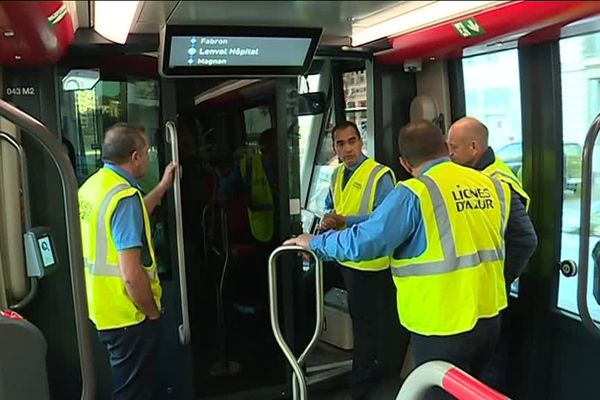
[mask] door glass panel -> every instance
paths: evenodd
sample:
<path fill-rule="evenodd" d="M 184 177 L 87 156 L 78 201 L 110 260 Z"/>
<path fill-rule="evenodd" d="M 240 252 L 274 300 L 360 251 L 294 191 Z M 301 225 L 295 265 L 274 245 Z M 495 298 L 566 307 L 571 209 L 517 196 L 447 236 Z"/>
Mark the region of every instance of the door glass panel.
<path fill-rule="evenodd" d="M 582 149 L 587 131 L 592 121 L 600 111 L 600 67 L 597 62 L 600 58 L 600 33 L 596 33 L 560 40 L 563 134 L 563 175 L 561 181 L 563 188 L 563 199 L 561 260 L 570 259 L 579 262 L 581 173 Z M 600 239 L 600 150 L 597 142 L 594 148 L 594 163 L 592 167 L 592 206 L 590 244 L 590 251 Z M 577 301 L 577 277 L 567 278 L 561 274 L 559 280 L 559 289 L 557 303 L 558 308 L 578 314 Z M 592 316 L 595 320 L 600 320 L 600 308 L 592 295 L 593 261 L 590 254 L 589 263 L 590 267 L 588 290 L 588 302 Z"/>
<path fill-rule="evenodd" d="M 127 122 L 141 126 L 145 129 L 150 145 L 150 165 L 146 176 L 140 180 L 140 184 L 145 192 L 151 190 L 158 182 L 157 136 L 159 132 L 159 89 L 157 80 L 132 78 L 125 81 L 99 81 L 91 90 L 60 91 L 60 102 L 61 130 L 65 146 L 72 148 L 78 181 L 82 182 L 102 165 L 101 154 L 101 142 L 105 131 L 116 122 Z"/>
<path fill-rule="evenodd" d="M 520 177 L 523 159 L 520 90 L 518 56 L 517 49 L 470 57 L 462 59 L 464 77 L 466 114 L 479 120 L 486 125 L 489 131 L 489 143 L 497 157 L 501 159 Z M 511 287 L 511 294 L 516 296 L 518 292 L 518 278 Z"/>
<path fill-rule="evenodd" d="M 309 199 L 307 203 L 307 209 L 320 214 L 323 213 L 325 206 L 325 201 L 329 188 L 331 177 L 335 169 L 339 164 L 339 160 L 334 151 L 333 142 L 331 134 L 333 127 L 332 114 L 327 127 L 321 134 L 319 141 L 318 151 L 315 162 L 309 195 Z"/>
<path fill-rule="evenodd" d="M 304 115 L 298 117 L 299 129 L 299 147 L 300 169 L 300 183 L 303 193 L 305 185 L 308 185 L 310 179 L 310 175 L 304 174 L 305 169 L 305 165 L 309 156 L 307 150 L 310 138 L 315 136 L 311 135 L 312 132 L 320 129 L 323 117 L 323 114 L 319 114 L 315 115 Z M 300 94 L 319 91 L 320 74 L 312 74 L 300 80 L 299 91 Z"/>
<path fill-rule="evenodd" d="M 343 84 L 345 100 L 345 114 L 347 120 L 355 123 L 359 129 L 363 142 L 363 153 L 368 154 L 367 139 L 367 92 L 366 69 L 362 69 L 364 70 L 347 72 L 343 74 Z"/>
<path fill-rule="evenodd" d="M 59 75 L 60 89 L 59 96 L 62 140 L 73 164 L 79 184 L 102 166 L 101 144 L 105 131 L 116 122 L 126 122 L 143 127 L 149 143 L 149 166 L 145 176 L 138 180 L 144 193 L 149 193 L 159 181 L 158 145 L 160 129 L 159 87 L 158 80 L 129 78 L 125 81 L 112 81 L 100 80 L 92 89 L 82 90 L 72 90 L 72 86 L 65 89 L 62 83 L 63 77 Z M 159 272 L 162 274 L 168 271 L 168 261 L 164 225 L 161 221 L 163 217 L 162 212 L 155 212 L 151 217 L 155 241 L 155 248 Z"/>

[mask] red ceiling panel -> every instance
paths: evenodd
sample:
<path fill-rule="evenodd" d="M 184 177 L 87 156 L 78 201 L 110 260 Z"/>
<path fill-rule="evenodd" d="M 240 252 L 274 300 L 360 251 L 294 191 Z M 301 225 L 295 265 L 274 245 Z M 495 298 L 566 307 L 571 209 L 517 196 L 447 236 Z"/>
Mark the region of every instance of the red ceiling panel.
<path fill-rule="evenodd" d="M 28 67 L 53 64 L 57 62 L 65 53 L 74 36 L 72 20 L 63 1 L 2 1 L 0 5 L 0 65 L 15 67 Z"/>
<path fill-rule="evenodd" d="M 406 60 L 417 59 L 427 60 L 433 57 L 437 59 L 457 58 L 462 56 L 462 50 L 467 47 L 495 39 L 515 35 L 521 36 L 528 35 L 526 44 L 535 41 L 557 39 L 560 35 L 560 27 L 572 22 L 600 13 L 600 1 L 514 1 L 496 8 L 479 12 L 437 25 L 395 37 L 390 39 L 393 50 L 377 56 L 377 60 L 386 64 L 399 64 Z M 486 33 L 479 36 L 464 38 L 458 34 L 452 23 L 467 19 L 473 16 Z"/>

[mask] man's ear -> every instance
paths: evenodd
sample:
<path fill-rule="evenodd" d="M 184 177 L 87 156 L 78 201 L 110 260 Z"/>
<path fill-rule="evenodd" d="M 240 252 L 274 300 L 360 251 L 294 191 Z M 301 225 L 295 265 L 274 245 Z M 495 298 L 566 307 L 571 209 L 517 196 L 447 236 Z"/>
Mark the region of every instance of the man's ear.
<path fill-rule="evenodd" d="M 135 161 L 139 160 L 139 159 L 141 155 L 137 150 L 134 150 L 131 154 L 130 159 L 131 161 Z"/>
<path fill-rule="evenodd" d="M 400 163 L 402 166 L 409 174 L 414 176 L 413 173 L 413 168 L 410 164 L 405 158 L 401 156 L 399 159 Z"/>

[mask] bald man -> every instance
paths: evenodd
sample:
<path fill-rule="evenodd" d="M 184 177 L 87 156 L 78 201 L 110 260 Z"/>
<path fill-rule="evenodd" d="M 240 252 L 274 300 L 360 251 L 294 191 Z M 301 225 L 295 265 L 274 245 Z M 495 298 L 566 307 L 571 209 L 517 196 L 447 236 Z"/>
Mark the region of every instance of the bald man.
<path fill-rule="evenodd" d="M 520 181 L 508 166 L 500 159 L 495 157 L 493 150 L 488 144 L 488 139 L 489 133 L 487 127 L 477 119 L 470 117 L 464 117 L 455 122 L 450 128 L 448 134 L 448 141 L 450 156 L 453 161 L 461 165 L 471 167 L 493 176 L 509 185 L 513 191 L 518 194 L 526 209 L 529 209 L 530 198 L 522 186 Z"/>
<path fill-rule="evenodd" d="M 512 283 L 523 271 L 537 246 L 537 237 L 527 211 L 530 200 L 528 195 L 522 187 L 519 180 L 510 169 L 500 159 L 495 157 L 494 151 L 488 144 L 488 128 L 476 118 L 466 117 L 458 120 L 450 127 L 447 140 L 450 157 L 454 162 L 483 172 L 500 180 L 509 186 L 511 190 L 511 209 L 505 233 L 505 257 L 504 272 L 508 293 Z M 503 326 L 497 348 L 491 361 L 482 375 L 482 379 L 487 383 L 501 390 L 506 390 L 507 381 L 508 362 L 510 355 L 509 337 Z"/>
<path fill-rule="evenodd" d="M 95 326 L 100 340 L 107 348 L 113 377 L 113 400 L 152 399 L 154 395 L 153 385 L 156 378 L 156 357 L 159 350 L 159 339 L 161 331 L 161 288 L 152 241 L 152 232 L 149 216 L 172 185 L 177 166 L 173 163 L 168 164 L 160 182 L 151 192 L 143 196 L 139 182 L 149 168 L 149 144 L 144 128 L 125 123 L 117 123 L 107 130 L 102 143 L 102 157 L 104 165 L 84 182 L 78 192 L 79 199 L 83 254 L 85 261 L 85 275 L 89 317 Z"/>
<path fill-rule="evenodd" d="M 495 157 L 493 150 L 488 144 L 488 128 L 477 119 L 470 117 L 464 117 L 452 124 L 449 130 L 447 140 L 450 158 L 458 164 L 476 169 L 496 178 L 505 183 L 510 187 L 513 200 L 519 200 L 513 209 L 509 218 L 505 237 L 506 243 L 505 276 L 507 285 L 511 284 L 523 271 L 537 246 L 537 237 L 532 223 L 527 213 L 530 199 L 516 176 L 500 159 Z"/>

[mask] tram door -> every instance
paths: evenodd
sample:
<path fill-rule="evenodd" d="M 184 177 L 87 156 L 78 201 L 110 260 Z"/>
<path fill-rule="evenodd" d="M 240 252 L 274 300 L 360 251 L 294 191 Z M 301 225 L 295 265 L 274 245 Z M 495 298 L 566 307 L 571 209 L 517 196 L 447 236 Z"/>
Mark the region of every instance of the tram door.
<path fill-rule="evenodd" d="M 511 398 L 542 399 L 597 398 L 597 363 L 600 358 L 600 335 L 594 334 L 585 326 L 578 302 L 578 291 L 587 286 L 587 300 L 591 320 L 600 321 L 600 306 L 594 293 L 599 275 L 594 269 L 593 249 L 600 240 L 599 188 L 600 164 L 600 149 L 597 141 L 588 147 L 594 155 L 588 188 L 591 194 L 590 231 L 584 232 L 581 222 L 581 197 L 584 192 L 582 166 L 585 139 L 590 126 L 600 111 L 600 68 L 590 61 L 600 56 L 599 33 L 582 34 L 587 24 L 579 24 L 577 33 L 565 30 L 563 39 L 462 59 L 465 86 L 466 112 L 483 120 L 490 130 L 490 143 L 496 152 L 518 175 L 522 175 L 524 185 L 532 197 L 530 213 L 538 235 L 538 248 L 518 283 L 513 286 L 509 306 L 503 317 L 502 357 L 495 362 L 506 374 L 493 370 L 492 382 Z M 580 249 L 585 240 L 590 249 L 582 255 L 588 262 L 590 267 L 589 278 L 578 285 L 581 273 L 572 266 L 581 265 Z M 487 79 L 502 75 L 501 79 Z"/>
<path fill-rule="evenodd" d="M 267 263 L 269 254 L 286 238 L 300 230 L 297 100 L 297 79 L 281 78 L 256 80 L 164 79 L 160 82 L 163 122 L 173 121 L 177 134 L 178 154 L 173 154 L 174 148 L 162 134 L 159 147 L 166 162 L 177 157 L 182 168 L 180 200 L 170 196 L 166 205 L 169 223 L 167 233 L 172 277 L 164 294 L 173 300 L 173 323 L 181 325 L 186 318 L 190 326 L 170 326 L 170 346 L 176 347 L 182 360 L 185 392 L 193 398 L 275 398 L 288 390 L 290 373 L 272 334 L 268 309 Z M 300 268 L 282 267 L 280 300 L 283 328 L 288 333 L 292 333 L 294 271 Z M 260 179 L 261 204 L 257 206 L 250 182 Z M 177 258 L 177 246 L 183 246 L 185 279 L 181 282 L 182 266 Z M 187 343 L 175 343 L 177 328 L 186 330 Z M 179 207 L 182 213 L 183 227 L 173 224 Z M 176 229 L 182 229 L 181 235 L 176 234 Z"/>

